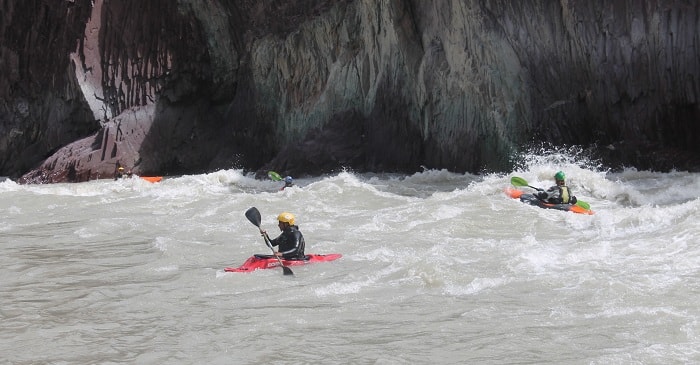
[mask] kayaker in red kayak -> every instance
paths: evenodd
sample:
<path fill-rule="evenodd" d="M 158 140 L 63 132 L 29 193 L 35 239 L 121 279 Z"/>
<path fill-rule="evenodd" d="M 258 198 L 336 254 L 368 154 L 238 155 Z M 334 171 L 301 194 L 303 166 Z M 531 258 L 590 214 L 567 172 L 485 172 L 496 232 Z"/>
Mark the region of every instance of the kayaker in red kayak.
<path fill-rule="evenodd" d="M 535 196 L 542 201 L 553 204 L 576 204 L 577 198 L 571 194 L 570 188 L 566 186 L 565 179 L 566 177 L 563 171 L 559 171 L 554 175 L 555 185 L 544 191 L 543 189 L 539 189 Z"/>
<path fill-rule="evenodd" d="M 278 250 L 274 254 L 285 259 L 298 260 L 302 260 L 306 257 L 304 253 L 305 247 L 305 242 L 303 236 L 295 222 L 295 218 L 292 213 L 284 212 L 278 215 L 278 227 L 282 232 L 277 238 L 270 240 L 272 246 L 278 246 Z M 261 234 L 264 236 L 267 232 L 265 230 L 261 230 Z"/>

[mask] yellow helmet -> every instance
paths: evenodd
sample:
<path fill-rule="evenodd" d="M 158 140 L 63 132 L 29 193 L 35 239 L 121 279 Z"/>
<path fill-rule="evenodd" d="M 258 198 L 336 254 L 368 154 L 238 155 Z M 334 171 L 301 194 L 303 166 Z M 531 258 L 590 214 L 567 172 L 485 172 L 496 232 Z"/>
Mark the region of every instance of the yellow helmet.
<path fill-rule="evenodd" d="M 119 171 L 123 171 L 125 169 L 123 167 L 119 167 L 118 169 Z"/>
<path fill-rule="evenodd" d="M 295 218 L 293 214 L 286 212 L 282 212 L 284 213 L 280 213 L 278 217 L 278 221 L 287 223 L 290 225 L 295 225 Z"/>

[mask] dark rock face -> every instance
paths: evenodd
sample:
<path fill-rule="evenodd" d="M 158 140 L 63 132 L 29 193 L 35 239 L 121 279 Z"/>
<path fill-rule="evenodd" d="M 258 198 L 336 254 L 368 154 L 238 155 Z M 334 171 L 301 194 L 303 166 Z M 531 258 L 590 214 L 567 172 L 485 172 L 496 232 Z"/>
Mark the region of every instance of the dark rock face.
<path fill-rule="evenodd" d="M 33 167 L 59 148 L 75 140 L 98 130 L 99 126 L 87 105 L 75 76 L 74 65 L 70 62 L 69 54 L 74 51 L 84 32 L 86 21 L 91 11 L 90 0 L 82 0 L 53 2 L 0 0 L 0 27 L 0 175 L 16 177 Z"/>
<path fill-rule="evenodd" d="M 462 172 L 499 171 L 510 169 L 510 157 L 532 142 L 586 146 L 611 166 L 635 166 L 639 168 L 698 170 L 700 125 L 698 104 L 700 57 L 697 41 L 700 4 L 677 1 L 554 2 L 478 1 L 258 1 L 134 0 L 112 1 L 0 1 L 3 10 L 0 39 L 0 175 L 21 176 L 25 182 L 58 182 L 110 177 L 117 161 L 142 174 L 178 174 L 203 172 L 221 168 L 270 169 L 297 176 L 335 171 L 345 167 L 360 171 L 419 171 L 422 166 Z"/>

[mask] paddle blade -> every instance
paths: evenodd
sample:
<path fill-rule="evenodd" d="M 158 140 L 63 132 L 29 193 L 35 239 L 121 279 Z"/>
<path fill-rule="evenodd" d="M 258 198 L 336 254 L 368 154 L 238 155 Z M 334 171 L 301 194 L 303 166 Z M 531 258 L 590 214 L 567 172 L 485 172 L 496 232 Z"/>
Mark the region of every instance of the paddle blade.
<path fill-rule="evenodd" d="M 273 171 L 269 171 L 268 173 L 268 177 L 274 181 L 279 181 L 283 180 L 282 176 L 277 173 L 278 172 Z"/>
<path fill-rule="evenodd" d="M 293 271 L 288 267 L 286 266 L 282 266 L 283 270 L 283 275 L 294 275 Z"/>
<path fill-rule="evenodd" d="M 577 199 L 576 205 L 586 210 L 590 210 L 590 204 L 586 202 L 578 200 Z"/>
<path fill-rule="evenodd" d="M 519 186 L 523 187 L 525 186 L 529 186 L 527 181 L 524 179 L 520 177 L 515 176 L 511 178 L 511 184 L 514 186 Z"/>
<path fill-rule="evenodd" d="M 512 177 L 511 179 L 511 183 L 513 186 L 522 187 L 528 187 L 538 191 L 542 191 L 544 190 L 529 185 L 527 181 L 523 178 L 519 177 Z"/>
<path fill-rule="evenodd" d="M 261 217 L 260 213 L 257 209 L 256 207 L 252 207 L 246 211 L 245 215 L 250 222 L 259 228 L 261 223 Z"/>

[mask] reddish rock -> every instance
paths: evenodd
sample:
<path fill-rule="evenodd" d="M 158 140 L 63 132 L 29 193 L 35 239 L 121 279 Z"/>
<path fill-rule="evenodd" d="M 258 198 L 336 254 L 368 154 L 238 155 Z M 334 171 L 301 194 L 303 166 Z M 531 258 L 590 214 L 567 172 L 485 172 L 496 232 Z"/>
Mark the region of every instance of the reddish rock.
<path fill-rule="evenodd" d="M 18 182 L 25 183 L 81 182 L 98 179 L 114 178 L 118 164 L 138 175 L 147 175 L 153 172 L 141 168 L 142 159 L 138 150 L 151 127 L 155 108 L 151 106 L 135 108 L 129 112 L 124 113 L 104 125 L 102 130 L 91 136 L 72 143 L 60 149 L 38 167 L 22 177 Z"/>

